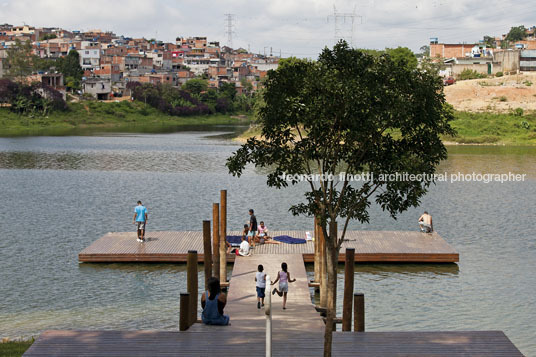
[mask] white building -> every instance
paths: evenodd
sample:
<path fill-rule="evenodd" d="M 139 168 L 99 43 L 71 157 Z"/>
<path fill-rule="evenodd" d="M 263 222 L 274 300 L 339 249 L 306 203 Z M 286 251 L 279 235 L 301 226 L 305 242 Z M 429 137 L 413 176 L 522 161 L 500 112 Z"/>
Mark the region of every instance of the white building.
<path fill-rule="evenodd" d="M 81 49 L 83 50 L 78 50 L 78 51 L 80 58 L 80 64 L 83 70 L 87 70 L 100 69 L 100 49 Z"/>

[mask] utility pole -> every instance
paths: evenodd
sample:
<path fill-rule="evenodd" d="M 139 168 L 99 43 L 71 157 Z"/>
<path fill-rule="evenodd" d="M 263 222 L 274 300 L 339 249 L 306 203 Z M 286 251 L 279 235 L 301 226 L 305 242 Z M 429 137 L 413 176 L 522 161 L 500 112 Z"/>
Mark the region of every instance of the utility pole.
<path fill-rule="evenodd" d="M 328 16 L 328 23 L 331 19 L 334 23 L 334 38 L 335 42 L 340 41 L 338 40 L 343 39 L 348 42 L 350 46 L 353 46 L 353 40 L 355 24 L 355 20 L 358 19 L 362 22 L 362 16 L 357 15 L 355 5 L 352 13 L 344 13 L 338 12 L 335 5 L 333 7 L 334 10 L 333 15 Z M 345 26 L 346 30 L 344 32 L 341 28 L 343 24 L 347 24 L 347 20 L 350 24 L 350 30 L 348 30 L 348 26 Z"/>
<path fill-rule="evenodd" d="M 234 27 L 235 27 L 234 23 L 236 19 L 236 15 L 235 14 L 227 13 L 229 14 L 225 14 L 225 32 L 227 36 L 227 46 L 231 48 L 233 48 L 233 34 L 235 34 Z"/>

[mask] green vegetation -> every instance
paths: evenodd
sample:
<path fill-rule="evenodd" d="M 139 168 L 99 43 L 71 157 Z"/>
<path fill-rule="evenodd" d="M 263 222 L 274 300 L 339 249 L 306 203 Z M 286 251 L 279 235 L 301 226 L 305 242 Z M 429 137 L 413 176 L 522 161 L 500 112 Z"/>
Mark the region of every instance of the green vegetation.
<path fill-rule="evenodd" d="M 26 351 L 33 343 L 34 339 L 29 340 L 21 341 L 12 341 L 0 342 L 0 357 L 18 357 L 23 355 Z"/>
<path fill-rule="evenodd" d="M 483 44 L 487 47 L 492 48 L 496 48 L 496 42 L 494 37 L 493 36 L 489 36 L 485 35 L 483 38 Z"/>
<path fill-rule="evenodd" d="M 457 132 L 457 137 L 446 136 L 442 138 L 448 142 L 464 143 L 469 144 L 496 144 L 519 145 L 536 145 L 536 113 L 525 114 L 521 108 L 517 108 L 510 113 L 505 114 L 491 113 L 479 113 L 455 112 L 455 120 L 451 121 L 451 125 Z"/>
<path fill-rule="evenodd" d="M 513 42 L 519 41 L 525 39 L 527 35 L 526 34 L 526 28 L 522 25 L 516 27 L 512 27 L 506 37 L 506 41 Z"/>
<path fill-rule="evenodd" d="M 205 125 L 242 124 L 249 123 L 249 119 L 243 115 L 239 117 L 221 114 L 205 115 L 197 115 L 185 117 L 179 117 L 166 114 L 157 109 L 138 101 L 125 101 L 109 103 L 93 101 L 84 101 L 79 103 L 68 103 L 66 111 L 54 111 L 47 116 L 38 116 L 32 117 L 16 114 L 6 107 L 0 107 L 0 136 L 48 135 L 86 134 L 98 131 L 132 131 L 150 132 L 162 129 L 190 125 Z"/>
<path fill-rule="evenodd" d="M 529 80 L 527 80 L 522 83 L 527 86 L 531 86 L 533 83 Z"/>
<path fill-rule="evenodd" d="M 467 69 L 466 67 L 460 74 L 458 79 L 461 80 L 479 79 L 488 77 L 487 76 L 487 75 L 479 73 L 475 70 Z"/>
<path fill-rule="evenodd" d="M 502 77 L 504 75 L 503 72 L 500 71 L 496 73 L 496 77 Z"/>

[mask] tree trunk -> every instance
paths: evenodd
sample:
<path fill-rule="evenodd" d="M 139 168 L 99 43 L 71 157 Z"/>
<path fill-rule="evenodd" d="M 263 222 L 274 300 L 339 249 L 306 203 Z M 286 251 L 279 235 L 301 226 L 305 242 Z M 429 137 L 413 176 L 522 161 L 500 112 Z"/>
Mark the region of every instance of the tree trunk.
<path fill-rule="evenodd" d="M 334 321 L 336 313 L 337 282 L 337 269 L 338 261 L 337 238 L 337 227 L 335 222 L 330 223 L 330 229 L 329 238 L 326 242 L 327 274 L 328 285 L 327 298 L 327 315 L 324 342 L 324 357 L 331 357 L 332 345 L 332 335 L 334 328 Z"/>

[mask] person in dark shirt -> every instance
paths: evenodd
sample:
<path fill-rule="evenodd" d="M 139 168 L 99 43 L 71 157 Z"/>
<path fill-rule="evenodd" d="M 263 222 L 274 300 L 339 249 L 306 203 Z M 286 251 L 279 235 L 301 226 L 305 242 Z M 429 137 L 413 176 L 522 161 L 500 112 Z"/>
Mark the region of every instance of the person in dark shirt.
<path fill-rule="evenodd" d="M 248 242 L 249 242 L 251 247 L 255 247 L 255 238 L 257 234 L 257 222 L 256 218 L 254 214 L 254 210 L 253 209 L 249 209 L 250 220 L 249 221 Z"/>

